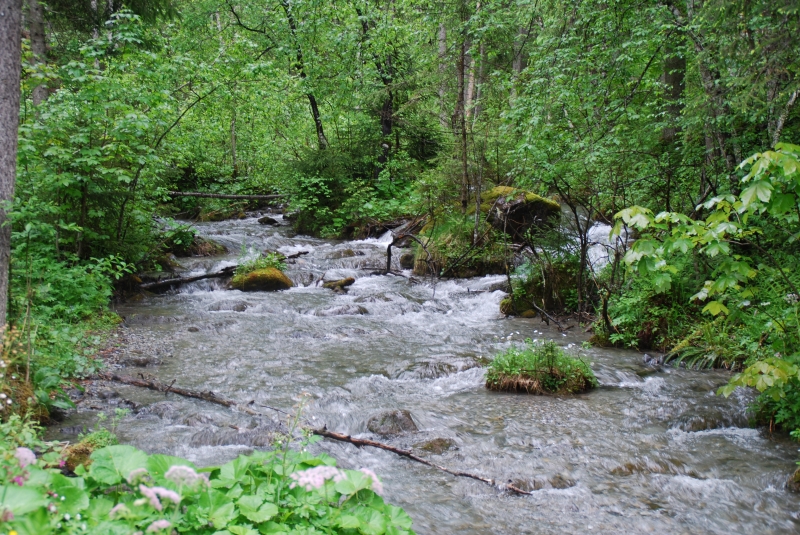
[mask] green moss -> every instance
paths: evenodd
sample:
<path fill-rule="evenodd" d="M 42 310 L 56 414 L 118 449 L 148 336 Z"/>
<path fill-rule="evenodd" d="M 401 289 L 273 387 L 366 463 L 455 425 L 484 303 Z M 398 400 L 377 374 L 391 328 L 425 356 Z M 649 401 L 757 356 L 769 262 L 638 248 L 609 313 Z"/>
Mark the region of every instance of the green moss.
<path fill-rule="evenodd" d="M 541 204 L 543 208 L 554 211 L 559 211 L 560 207 L 559 203 L 555 201 L 541 196 L 529 191 L 514 188 L 506 186 L 497 186 L 481 194 L 481 212 L 485 213 L 489 212 L 500 197 L 513 198 L 524 194 L 526 203 L 537 203 Z M 469 214 L 475 214 L 475 207 L 473 203 L 468 209 Z"/>
<path fill-rule="evenodd" d="M 496 357 L 489 365 L 486 376 L 486 387 L 491 390 L 517 392 L 525 392 L 529 394 L 574 394 L 586 391 L 596 387 L 598 383 L 590 367 L 582 360 L 569 356 L 552 341 L 542 342 L 533 342 L 528 340 L 523 348 L 513 347 Z"/>
<path fill-rule="evenodd" d="M 238 289 L 244 291 L 274 291 L 287 289 L 292 287 L 293 283 L 286 275 L 276 268 L 271 267 L 269 268 L 259 269 L 248 273 L 236 274 L 231 281 L 231 288 Z"/>

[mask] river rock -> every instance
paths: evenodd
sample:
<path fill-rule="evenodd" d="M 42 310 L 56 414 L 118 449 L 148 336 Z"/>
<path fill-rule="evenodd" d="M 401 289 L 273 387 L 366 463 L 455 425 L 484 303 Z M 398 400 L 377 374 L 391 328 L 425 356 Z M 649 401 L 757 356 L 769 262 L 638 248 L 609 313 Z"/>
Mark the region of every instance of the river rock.
<path fill-rule="evenodd" d="M 436 438 L 432 440 L 420 443 L 414 445 L 415 448 L 438 455 L 440 455 L 446 451 L 453 449 L 457 449 L 455 443 L 452 439 Z"/>
<path fill-rule="evenodd" d="M 399 259 L 399 263 L 402 269 L 413 269 L 415 262 L 415 258 L 414 254 L 410 253 L 403 253 Z"/>
<path fill-rule="evenodd" d="M 365 315 L 368 314 L 368 310 L 362 306 L 352 305 L 341 305 L 318 310 L 314 312 L 314 315 L 322 317 L 331 316 L 361 315 Z"/>
<path fill-rule="evenodd" d="M 373 416 L 368 420 L 367 425 L 368 430 L 376 435 L 387 436 L 416 432 L 418 429 L 412 418 L 408 410 L 394 410 L 392 411 L 386 411 Z"/>
<path fill-rule="evenodd" d="M 348 277 L 348 278 L 326 282 L 323 283 L 323 288 L 334 290 L 343 290 L 350 285 L 354 284 L 355 280 L 353 277 Z"/>
<path fill-rule="evenodd" d="M 259 224 L 263 225 L 278 226 L 280 223 L 275 219 L 269 216 L 264 216 L 260 218 L 259 217 L 258 222 Z"/>
<path fill-rule="evenodd" d="M 211 304 L 208 308 L 209 311 L 229 311 L 244 312 L 251 305 L 247 302 L 242 300 L 231 300 L 227 301 L 221 301 Z"/>
<path fill-rule="evenodd" d="M 230 284 L 231 288 L 247 292 L 254 291 L 275 291 L 288 289 L 293 286 L 292 281 L 278 269 L 269 267 L 271 268 L 260 269 L 244 275 L 236 276 L 232 279 Z"/>
<path fill-rule="evenodd" d="M 790 491 L 795 492 L 800 492 L 800 467 L 790 477 L 787 482 L 787 487 Z"/>

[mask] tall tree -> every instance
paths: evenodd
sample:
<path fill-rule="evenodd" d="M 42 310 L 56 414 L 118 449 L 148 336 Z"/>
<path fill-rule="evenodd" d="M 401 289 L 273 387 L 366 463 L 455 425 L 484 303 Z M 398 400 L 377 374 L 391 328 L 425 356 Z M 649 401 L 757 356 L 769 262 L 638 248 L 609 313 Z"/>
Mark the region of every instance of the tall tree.
<path fill-rule="evenodd" d="M 21 30 L 22 0 L 0 0 L 0 200 L 3 204 L 0 208 L 0 325 L 5 325 L 7 313 L 9 272 L 11 239 L 11 227 L 6 213 L 7 203 L 13 200 L 16 172 L 16 163 L 19 117 L 21 61 Z"/>

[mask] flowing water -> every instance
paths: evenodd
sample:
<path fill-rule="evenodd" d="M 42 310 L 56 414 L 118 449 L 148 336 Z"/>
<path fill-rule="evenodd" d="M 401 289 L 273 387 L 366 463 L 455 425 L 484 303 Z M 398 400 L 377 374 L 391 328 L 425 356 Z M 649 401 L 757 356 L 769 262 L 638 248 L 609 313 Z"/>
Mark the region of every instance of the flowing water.
<path fill-rule="evenodd" d="M 312 447 L 333 455 L 347 468 L 370 467 L 383 478 L 387 500 L 407 509 L 419 534 L 618 533 L 795 533 L 800 525 L 798 499 L 783 487 L 797 456 L 796 446 L 747 427 L 747 393 L 738 391 L 727 400 L 713 394 L 729 377 L 727 373 L 647 368 L 638 352 L 581 347 L 587 336 L 577 327 L 563 334 L 536 319 L 504 319 L 498 311 L 504 276 L 452 281 L 417 280 L 409 275 L 373 276 L 371 272 L 384 266 L 387 238 L 343 243 L 290 235 L 287 226 L 265 227 L 251 219 L 197 225 L 200 233 L 224 244 L 235 253 L 211 259 L 193 259 L 184 263 L 191 273 L 211 272 L 236 262 L 240 251 L 279 250 L 286 254 L 308 251 L 286 270 L 297 286 L 288 291 L 271 293 L 228 292 L 217 280 L 200 281 L 171 294 L 150 297 L 118 308 L 131 335 L 154 338 L 166 346 L 160 367 L 127 369 L 130 374 L 145 372 L 185 388 L 210 390 L 281 418 L 282 414 L 263 406 L 289 411 L 305 399 L 304 418 L 334 431 L 371 438 L 418 451 L 438 463 L 535 490 L 532 496 L 514 496 L 474 481 L 453 477 L 386 452 L 325 441 Z M 120 439 L 148 451 L 180 455 L 201 464 L 217 464 L 270 443 L 276 427 L 207 403 L 116 385 L 118 395 L 142 407 L 120 423 Z M 570 398 L 489 393 L 483 386 L 482 359 L 526 338 L 554 339 L 590 362 L 602 386 L 591 393 Z M 419 431 L 391 437 L 376 436 L 367 429 L 369 417 L 394 408 L 409 411 Z M 347 294 L 338 294 L 314 284 L 324 276 L 325 280 L 356 277 Z M 450 447 L 429 452 L 419 448 L 433 440 Z"/>

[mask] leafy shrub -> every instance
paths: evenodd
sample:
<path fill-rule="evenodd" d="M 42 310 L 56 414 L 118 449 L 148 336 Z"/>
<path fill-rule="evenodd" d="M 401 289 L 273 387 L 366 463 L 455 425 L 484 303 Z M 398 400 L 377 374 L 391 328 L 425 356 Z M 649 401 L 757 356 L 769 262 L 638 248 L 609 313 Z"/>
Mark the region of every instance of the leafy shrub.
<path fill-rule="evenodd" d="M 386 504 L 380 496 L 383 487 L 375 474 L 366 469 L 358 471 L 337 469 L 333 459 L 325 455 L 315 456 L 306 452 L 280 451 L 260 452 L 238 458 L 220 467 L 198 469 L 189 461 L 165 455 L 148 455 L 130 446 L 110 446 L 93 452 L 88 470 L 79 466 L 76 478 L 68 478 L 39 461 L 19 467 L 26 473 L 24 485 L 5 484 L 0 492 L 4 528 L 32 535 L 86 533 L 100 535 L 140 532 L 163 534 L 171 533 L 245 535 L 292 533 L 319 534 L 326 533 L 411 534 L 411 519 L 399 508 Z"/>
<path fill-rule="evenodd" d="M 579 359 L 569 356 L 553 341 L 538 342 L 528 339 L 524 347 L 512 347 L 496 357 L 489 365 L 486 376 L 486 387 L 492 390 L 524 392 L 531 394 L 555 393 L 559 394 L 583 392 L 599 385 L 589 365 Z"/>
<path fill-rule="evenodd" d="M 270 252 L 252 259 L 241 262 L 236 268 L 234 272 L 235 276 L 245 275 L 254 271 L 270 268 L 274 268 L 283 271 L 286 267 L 283 255 L 276 252 Z"/>

